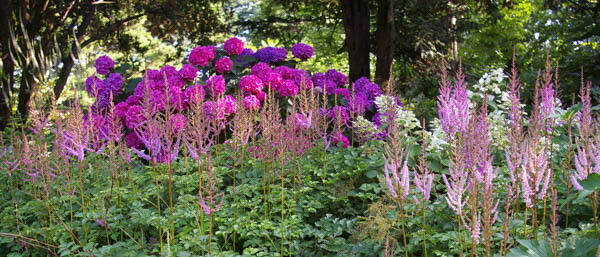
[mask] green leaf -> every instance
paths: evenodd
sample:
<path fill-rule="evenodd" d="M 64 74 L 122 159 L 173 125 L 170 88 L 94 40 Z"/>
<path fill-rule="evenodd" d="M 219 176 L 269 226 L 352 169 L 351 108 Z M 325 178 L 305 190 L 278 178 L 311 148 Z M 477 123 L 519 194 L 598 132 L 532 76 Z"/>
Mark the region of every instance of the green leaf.
<path fill-rule="evenodd" d="M 520 257 L 524 256 L 535 257 L 548 257 L 553 256 L 551 248 L 549 243 L 545 240 L 538 241 L 534 240 L 517 240 L 520 244 L 522 248 L 515 248 L 510 250 L 507 256 L 510 257 Z"/>
<path fill-rule="evenodd" d="M 379 172 L 375 170 L 371 170 L 367 172 L 366 175 L 367 178 L 374 178 L 378 176 L 379 174 Z"/>
<path fill-rule="evenodd" d="M 583 188 L 583 190 L 569 196 L 561 206 L 560 208 L 563 209 L 566 205 L 568 203 L 575 199 L 580 200 L 582 200 L 600 188 L 600 174 L 597 174 L 593 173 L 595 174 L 590 174 L 586 179 L 579 182 L 580 184 Z"/>

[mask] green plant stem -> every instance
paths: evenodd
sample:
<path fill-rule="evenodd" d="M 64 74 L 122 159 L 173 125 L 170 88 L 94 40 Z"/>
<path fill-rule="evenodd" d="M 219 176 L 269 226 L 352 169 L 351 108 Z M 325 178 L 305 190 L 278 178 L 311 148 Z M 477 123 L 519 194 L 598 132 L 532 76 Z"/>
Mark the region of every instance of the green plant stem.
<path fill-rule="evenodd" d="M 170 161 L 168 167 L 169 172 L 168 179 L 169 200 L 169 201 L 170 221 L 170 231 L 171 229 L 170 238 L 171 242 L 174 242 L 174 236 L 175 232 L 174 227 L 174 217 L 175 219 L 173 212 L 173 196 L 172 175 L 173 171 L 172 168 L 172 164 Z"/>
<path fill-rule="evenodd" d="M 425 256 L 426 257 L 428 256 L 427 250 L 426 235 L 426 221 L 425 204 L 425 200 L 422 199 L 422 211 L 423 229 L 423 244 Z"/>
<path fill-rule="evenodd" d="M 283 256 L 284 236 L 285 221 L 284 218 L 284 164 L 282 161 L 281 166 L 281 247 L 280 252 L 281 250 L 281 256 Z"/>
<path fill-rule="evenodd" d="M 80 190 L 81 204 L 82 212 L 84 215 L 85 217 L 85 208 L 83 180 L 83 162 L 79 162 L 78 169 L 80 186 Z M 84 231 L 84 241 L 87 242 L 87 224 L 85 223 L 83 223 Z"/>
<path fill-rule="evenodd" d="M 160 200 L 160 194 L 159 190 L 160 190 L 159 184 L 158 177 L 154 160 L 151 161 L 151 162 L 156 188 L 156 196 L 157 208 L 159 220 L 160 220 L 161 215 Z M 162 233 L 162 228 L 160 224 L 159 224 L 158 228 L 159 234 L 158 232 L 159 237 L 160 247 L 160 252 L 161 254 L 163 250 Z"/>
<path fill-rule="evenodd" d="M 209 242 L 208 244 L 209 256 L 212 256 L 212 230 L 213 220 L 212 203 L 209 208 Z"/>
<path fill-rule="evenodd" d="M 463 255 L 462 231 L 463 231 L 462 229 L 461 216 L 459 215 L 457 215 L 458 228 L 458 232 L 459 248 L 459 256 L 462 257 Z"/>
<path fill-rule="evenodd" d="M 598 193 L 596 190 L 591 196 L 593 212 L 594 222 L 594 231 L 597 238 L 599 237 L 597 226 L 598 225 L 597 206 Z"/>
<path fill-rule="evenodd" d="M 400 203 L 401 221 L 401 226 L 403 238 L 404 248 L 404 253 L 405 257 L 408 257 L 408 252 L 406 235 L 405 231 L 404 216 L 404 210 L 402 204 L 403 203 Z"/>

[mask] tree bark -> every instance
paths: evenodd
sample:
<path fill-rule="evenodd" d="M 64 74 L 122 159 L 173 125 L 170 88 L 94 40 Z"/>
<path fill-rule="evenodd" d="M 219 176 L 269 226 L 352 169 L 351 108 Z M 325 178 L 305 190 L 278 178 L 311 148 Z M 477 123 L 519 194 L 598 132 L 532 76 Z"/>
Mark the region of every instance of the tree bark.
<path fill-rule="evenodd" d="M 8 125 L 10 120 L 11 114 L 10 97 L 12 93 L 14 78 L 14 64 L 10 54 L 11 49 L 10 36 L 10 20 L 12 16 L 12 11 L 11 0 L 0 0 L 0 40 L 2 64 L 2 73 L 0 77 L 0 130 L 4 130 Z"/>
<path fill-rule="evenodd" d="M 378 0 L 377 20 L 376 43 L 376 60 L 375 83 L 382 85 L 388 81 L 391 75 L 390 72 L 394 54 L 393 49 L 393 28 L 394 24 L 393 7 L 391 0 Z"/>
<path fill-rule="evenodd" d="M 345 41 L 348 51 L 349 69 L 349 81 L 352 82 L 361 77 L 370 77 L 369 46 L 369 27 L 370 29 L 369 4 L 367 0 L 342 0 L 341 2 L 343 19 L 346 39 Z"/>

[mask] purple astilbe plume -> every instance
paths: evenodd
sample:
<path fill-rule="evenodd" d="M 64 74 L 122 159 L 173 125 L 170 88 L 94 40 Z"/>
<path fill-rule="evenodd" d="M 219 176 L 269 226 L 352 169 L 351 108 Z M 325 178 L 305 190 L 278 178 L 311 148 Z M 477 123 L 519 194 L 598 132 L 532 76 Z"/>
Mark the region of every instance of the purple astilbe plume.
<path fill-rule="evenodd" d="M 472 145 L 470 154 L 474 165 L 473 169 L 474 179 L 470 180 L 471 199 L 473 200 L 471 209 L 472 215 L 470 227 L 472 238 L 475 242 L 479 243 L 480 239 L 480 230 L 482 230 L 484 235 L 488 255 L 491 255 L 491 240 L 492 228 L 497 218 L 498 213 L 497 208 L 499 201 L 496 197 L 494 189 L 493 181 L 496 176 L 494 167 L 492 165 L 493 159 L 491 151 L 491 142 L 489 137 L 490 131 L 488 119 L 487 102 L 487 95 L 484 95 L 483 105 L 476 112 L 473 118 L 473 124 L 470 125 L 471 134 L 468 141 Z M 480 194 L 480 201 L 476 201 L 477 194 Z M 473 190 L 475 187 L 477 191 Z"/>
<path fill-rule="evenodd" d="M 434 178 L 434 174 L 430 172 L 428 168 L 423 165 L 418 168 L 419 171 L 415 170 L 413 171 L 414 175 L 414 183 L 417 190 L 420 193 L 422 201 L 427 201 L 430 199 L 430 195 L 432 187 L 432 183 Z M 415 197 L 417 196 L 413 196 L 413 200 L 417 203 L 421 202 Z"/>
<path fill-rule="evenodd" d="M 598 141 L 593 139 L 598 137 L 598 127 L 593 125 L 592 126 L 591 101 L 590 93 L 591 89 L 591 82 L 588 82 L 583 84 L 580 91 L 580 97 L 582 104 L 582 108 L 577 114 L 577 127 L 579 131 L 579 135 L 577 143 L 577 152 L 575 156 L 575 164 L 576 170 L 570 177 L 572 183 L 575 188 L 580 191 L 584 189 L 579 182 L 587 178 L 592 173 L 600 174 L 600 151 Z"/>
<path fill-rule="evenodd" d="M 453 83 L 453 86 L 449 80 L 447 72 L 444 62 L 443 61 L 442 72 L 442 80 L 440 84 L 440 95 L 437 102 L 438 110 L 438 114 L 442 128 L 449 139 L 454 139 L 457 133 L 463 134 L 467 131 L 468 125 L 470 119 L 469 114 L 469 103 L 466 85 L 464 81 L 465 77 L 460 68 Z"/>
<path fill-rule="evenodd" d="M 398 168 L 400 165 L 396 162 L 394 156 L 389 159 L 384 156 L 384 172 L 389 191 L 393 197 L 401 202 L 407 197 L 409 192 L 410 186 L 409 170 L 407 165 L 408 157 L 405 158 L 402 164 L 402 168 L 400 170 L 400 174 L 398 174 Z M 393 174 L 391 179 L 389 173 Z"/>
<path fill-rule="evenodd" d="M 522 148 L 521 180 L 522 184 L 522 196 L 528 208 L 534 208 L 535 200 L 544 198 L 552 175 L 552 171 L 548 166 L 548 160 L 547 151 L 544 146 L 538 146 L 542 148 L 540 151 L 536 147 L 537 143 L 527 140 L 524 144 Z"/>
<path fill-rule="evenodd" d="M 308 115 L 303 112 L 300 112 L 295 114 L 295 125 L 299 128 L 303 130 L 306 130 L 312 127 L 312 113 L 310 112 L 309 111 Z"/>
<path fill-rule="evenodd" d="M 467 183 L 468 175 L 463 165 L 459 163 L 457 164 L 450 160 L 452 165 L 449 168 L 449 177 L 447 178 L 445 174 L 442 175 L 443 181 L 447 188 L 447 196 L 445 197 L 447 202 L 450 207 L 458 216 L 463 217 L 463 209 L 465 205 L 469 200 L 469 196 L 465 194 L 467 190 Z"/>
<path fill-rule="evenodd" d="M 523 135 L 522 114 L 520 98 L 520 81 L 517 75 L 516 65 L 513 59 L 512 69 L 508 87 L 509 91 L 508 93 L 511 104 L 511 106 L 508 114 L 510 126 L 507 130 L 508 147 L 505 152 L 505 157 L 509 171 L 510 178 L 510 182 L 507 192 L 508 201 L 506 206 L 509 208 L 512 203 L 519 197 L 520 191 L 518 184 L 520 180 L 518 170 L 521 164 L 522 155 L 520 146 Z"/>

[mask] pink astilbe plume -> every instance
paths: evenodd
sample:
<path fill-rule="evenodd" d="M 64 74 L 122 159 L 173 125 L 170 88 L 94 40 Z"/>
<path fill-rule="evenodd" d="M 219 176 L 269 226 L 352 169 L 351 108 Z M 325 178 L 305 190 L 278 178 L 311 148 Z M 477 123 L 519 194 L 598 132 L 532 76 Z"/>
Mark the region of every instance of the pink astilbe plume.
<path fill-rule="evenodd" d="M 521 164 L 522 155 L 520 146 L 523 135 L 522 114 L 520 98 L 520 81 L 517 75 L 516 65 L 513 58 L 513 63 L 508 87 L 509 91 L 508 93 L 511 105 L 508 115 L 509 115 L 510 128 L 509 126 L 506 133 L 508 141 L 508 147 L 505 151 L 505 159 L 507 162 L 510 178 L 510 184 L 508 185 L 507 196 L 510 204 L 507 204 L 508 208 L 518 198 L 520 193 L 519 182 L 519 176 L 518 171 Z"/>
<path fill-rule="evenodd" d="M 584 84 L 583 83 L 580 92 L 580 97 L 582 104 L 581 110 L 577 114 L 577 127 L 579 131 L 579 136 L 577 140 L 577 152 L 575 156 L 575 163 L 576 171 L 571 176 L 571 182 L 576 189 L 580 191 L 584 189 L 579 182 L 585 179 L 592 173 L 600 174 L 600 153 L 598 137 L 598 126 L 592 124 L 593 120 L 591 110 L 591 98 L 590 94 L 591 88 L 591 82 L 588 82 Z"/>
<path fill-rule="evenodd" d="M 438 108 L 438 114 L 442 128 L 446 134 L 447 137 L 454 138 L 457 133 L 465 133 L 470 119 L 469 116 L 469 103 L 466 85 L 464 81 L 465 77 L 460 68 L 459 70 L 453 84 L 449 81 L 445 64 L 443 61 L 442 74 L 442 81 L 440 84 L 440 93 L 437 104 Z"/>
<path fill-rule="evenodd" d="M 217 192 L 218 188 L 216 186 L 216 180 L 214 177 L 214 173 L 212 167 L 208 167 L 207 174 L 207 182 L 204 187 L 199 190 L 198 195 L 199 201 L 196 203 L 199 204 L 206 215 L 209 215 L 216 212 L 221 208 L 224 198 L 224 192 Z M 218 203 L 216 201 L 219 197 L 220 199 Z"/>
<path fill-rule="evenodd" d="M 468 202 L 469 196 L 465 194 L 467 189 L 467 183 L 468 175 L 466 171 L 464 166 L 460 164 L 454 164 L 451 159 L 451 167 L 449 167 L 449 177 L 443 174 L 442 178 L 447 188 L 447 192 L 446 201 L 452 210 L 459 216 L 463 216 L 463 209 L 466 203 Z"/>
<path fill-rule="evenodd" d="M 388 160 L 384 155 L 384 172 L 387 184 L 389 189 L 392 196 L 402 202 L 408 195 L 410 187 L 410 179 L 409 175 L 410 173 L 407 164 L 408 160 L 406 156 L 402 164 L 402 167 L 398 173 L 398 168 L 400 164 L 395 162 L 394 157 L 390 157 Z M 392 174 L 392 178 L 388 175 L 391 173 Z"/>
<path fill-rule="evenodd" d="M 545 146 L 541 146 L 543 150 L 537 150 L 535 142 L 528 140 L 524 144 L 521 151 L 523 155 L 521 167 L 522 196 L 528 208 L 533 208 L 535 199 L 541 199 L 545 197 L 552 174 L 552 170 L 548 166 L 548 158 Z"/>

